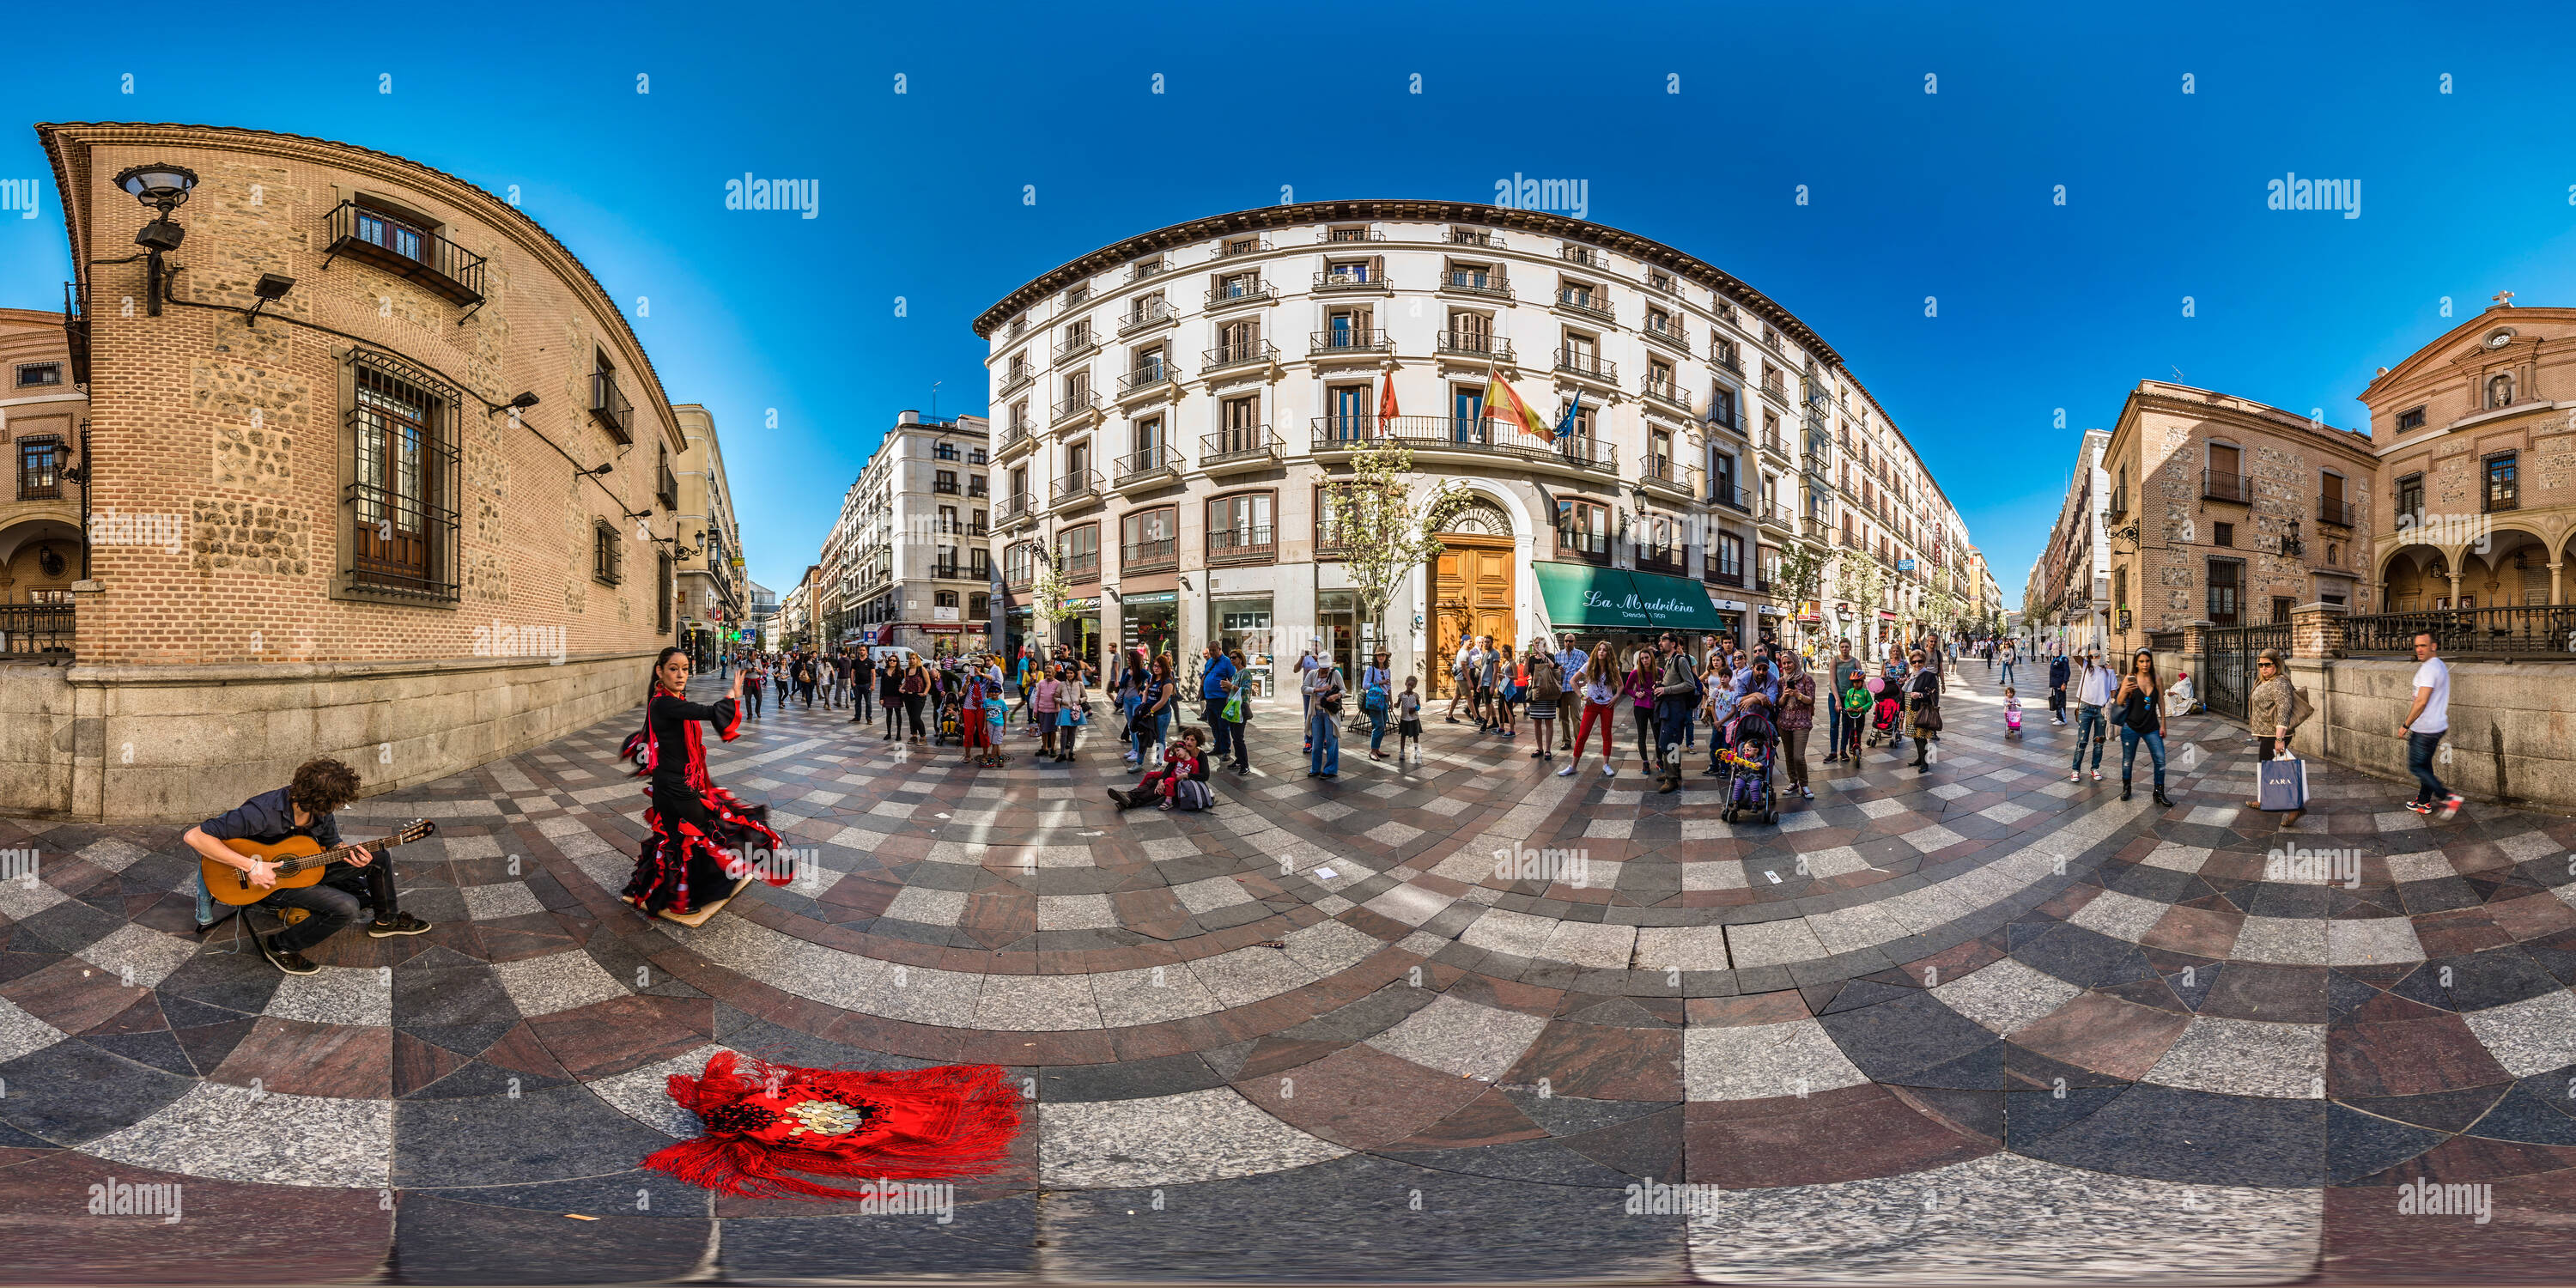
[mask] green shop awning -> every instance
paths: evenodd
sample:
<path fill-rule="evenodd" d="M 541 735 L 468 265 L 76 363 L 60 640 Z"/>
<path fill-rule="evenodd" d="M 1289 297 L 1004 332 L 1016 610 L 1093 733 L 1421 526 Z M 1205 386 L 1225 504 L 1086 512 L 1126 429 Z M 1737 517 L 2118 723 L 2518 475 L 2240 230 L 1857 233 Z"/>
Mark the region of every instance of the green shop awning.
<path fill-rule="evenodd" d="M 1538 562 L 1534 568 L 1553 628 L 1643 632 L 1661 630 L 1708 632 L 1726 629 L 1703 587 L 1690 579 L 1578 563 Z"/>
<path fill-rule="evenodd" d="M 1643 607 L 1659 629 L 1707 633 L 1724 630 L 1727 624 L 1719 617 L 1704 585 L 1693 579 L 1632 571 L 1627 574 L 1641 599 Z"/>

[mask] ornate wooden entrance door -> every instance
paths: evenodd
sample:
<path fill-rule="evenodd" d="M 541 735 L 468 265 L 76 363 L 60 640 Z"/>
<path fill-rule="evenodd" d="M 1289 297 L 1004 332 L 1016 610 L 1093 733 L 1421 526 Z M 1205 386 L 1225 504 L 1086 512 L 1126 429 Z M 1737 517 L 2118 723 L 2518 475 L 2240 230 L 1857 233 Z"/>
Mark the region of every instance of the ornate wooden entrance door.
<path fill-rule="evenodd" d="M 1516 643 L 1516 567 L 1513 542 L 1507 538 L 1442 534 L 1443 549 L 1436 562 L 1433 590 L 1435 663 L 1442 673 L 1431 677 L 1433 695 L 1448 696 L 1454 687 L 1454 677 L 1448 673 L 1462 640 L 1475 635 L 1490 635 L 1497 646 Z"/>

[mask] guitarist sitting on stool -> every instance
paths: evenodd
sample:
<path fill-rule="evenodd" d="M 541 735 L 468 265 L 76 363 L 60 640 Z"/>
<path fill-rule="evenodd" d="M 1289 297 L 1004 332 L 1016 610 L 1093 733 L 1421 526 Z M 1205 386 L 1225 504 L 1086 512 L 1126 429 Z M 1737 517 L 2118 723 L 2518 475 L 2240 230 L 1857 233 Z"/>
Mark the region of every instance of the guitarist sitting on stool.
<path fill-rule="evenodd" d="M 255 796 L 232 811 L 189 829 L 182 839 L 201 855 L 249 873 L 254 886 L 273 886 L 277 877 L 270 863 L 235 852 L 223 842 L 237 839 L 272 845 L 294 835 L 308 836 L 327 849 L 341 844 L 333 813 L 354 798 L 360 785 L 356 772 L 336 758 L 318 758 L 300 765 L 288 786 Z M 367 934 L 377 938 L 425 933 L 432 925 L 397 910 L 395 885 L 388 862 L 372 862 L 368 852 L 360 850 L 312 886 L 278 891 L 259 901 L 263 907 L 305 909 L 311 914 L 299 923 L 257 941 L 264 957 L 287 974 L 310 975 L 320 968 L 302 953 L 355 920 L 363 899 L 375 912 Z"/>

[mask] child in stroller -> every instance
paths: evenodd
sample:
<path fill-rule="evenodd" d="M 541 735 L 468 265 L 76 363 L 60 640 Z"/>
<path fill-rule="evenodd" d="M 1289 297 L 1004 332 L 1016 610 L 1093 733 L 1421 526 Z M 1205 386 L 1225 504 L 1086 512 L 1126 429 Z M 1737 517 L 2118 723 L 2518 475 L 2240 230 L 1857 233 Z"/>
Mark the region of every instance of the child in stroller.
<path fill-rule="evenodd" d="M 1778 739 L 1770 702 L 1760 693 L 1749 693 L 1742 699 L 1727 733 L 1728 745 L 1721 758 L 1728 770 L 1726 803 L 1721 817 L 1730 823 L 1740 816 L 1759 816 L 1763 823 L 1777 822 L 1777 797 L 1772 781 L 1772 767 Z"/>
<path fill-rule="evenodd" d="M 1891 688 L 1880 693 L 1872 711 L 1868 745 L 1873 747 L 1898 743 L 1902 713 L 1895 691 Z"/>

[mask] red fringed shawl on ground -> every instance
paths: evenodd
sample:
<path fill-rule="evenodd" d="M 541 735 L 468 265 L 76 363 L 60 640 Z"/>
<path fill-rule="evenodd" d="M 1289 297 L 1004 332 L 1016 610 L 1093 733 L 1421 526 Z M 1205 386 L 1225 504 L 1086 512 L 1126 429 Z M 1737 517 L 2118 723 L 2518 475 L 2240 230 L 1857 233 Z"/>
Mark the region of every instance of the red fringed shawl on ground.
<path fill-rule="evenodd" d="M 621 895 L 639 909 L 687 914 L 705 897 L 725 898 L 744 876 L 756 874 L 772 886 L 786 886 L 795 876 L 781 851 L 784 842 L 766 823 L 767 806 L 748 806 L 711 781 L 697 720 L 681 719 L 683 768 L 687 784 L 716 822 L 718 834 L 710 835 L 685 822 L 679 824 L 680 847 L 667 845 L 659 809 L 649 806 L 643 818 L 649 829 L 632 876 Z M 645 726 L 626 740 L 620 754 L 638 764 L 635 776 L 649 779 L 665 750 L 654 733 L 653 705 L 665 701 L 681 701 L 658 693 L 648 702 Z M 693 855 L 729 878 L 712 895 L 692 890 L 689 877 Z M 742 719 L 739 706 L 720 702 L 715 709 L 730 716 L 718 733 L 725 742 L 737 737 Z M 759 851 L 764 861 L 755 864 L 735 852 L 746 849 Z"/>
<path fill-rule="evenodd" d="M 952 1065 L 905 1071 L 855 1072 L 776 1065 L 755 1059 L 739 1071 L 734 1052 L 712 1055 L 702 1077 L 670 1076 L 669 1095 L 703 1122 L 705 1135 L 661 1149 L 641 1163 L 701 1187 L 754 1198 L 858 1199 L 862 1192 L 808 1181 L 790 1174 L 893 1180 L 943 1180 L 987 1174 L 999 1166 L 1020 1126 L 1019 1094 L 996 1065 Z"/>

